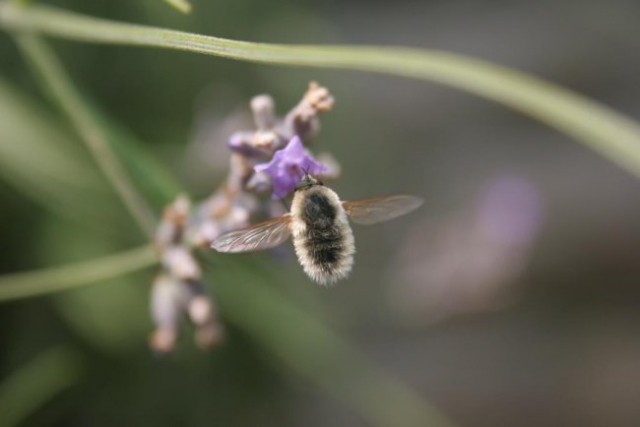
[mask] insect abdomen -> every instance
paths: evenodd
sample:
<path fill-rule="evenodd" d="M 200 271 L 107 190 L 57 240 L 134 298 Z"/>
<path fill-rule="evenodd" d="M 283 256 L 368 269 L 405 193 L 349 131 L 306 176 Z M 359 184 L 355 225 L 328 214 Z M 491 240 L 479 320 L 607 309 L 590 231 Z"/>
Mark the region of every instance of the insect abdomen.
<path fill-rule="evenodd" d="M 313 191 L 304 198 L 300 210 L 300 217 L 301 223 L 297 233 L 294 232 L 294 245 L 301 263 L 306 273 L 316 281 L 322 284 L 332 283 L 347 276 L 352 267 L 354 249 L 352 232 L 348 225 L 345 213 L 336 195 L 325 187 L 322 191 Z"/>
<path fill-rule="evenodd" d="M 342 234 L 340 230 L 335 227 L 328 228 L 330 229 L 320 230 L 308 229 L 307 234 L 307 238 L 305 245 L 310 255 L 317 263 L 325 266 L 328 270 L 339 261 L 344 251 Z"/>

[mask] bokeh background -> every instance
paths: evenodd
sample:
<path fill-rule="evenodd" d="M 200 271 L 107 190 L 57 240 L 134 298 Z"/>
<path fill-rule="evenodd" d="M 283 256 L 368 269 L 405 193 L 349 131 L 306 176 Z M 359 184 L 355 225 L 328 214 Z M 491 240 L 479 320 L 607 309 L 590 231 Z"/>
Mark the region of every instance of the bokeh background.
<path fill-rule="evenodd" d="M 314 313 L 378 366 L 410 386 L 460 426 L 478 427 L 502 425 L 633 426 L 640 424 L 640 208 L 638 179 L 566 136 L 506 108 L 446 87 L 363 73 L 274 67 L 169 51 L 54 41 L 53 46 L 81 92 L 112 121 L 124 147 L 142 146 L 197 199 L 208 196 L 225 174 L 225 139 L 247 119 L 249 98 L 260 93 L 272 94 L 282 115 L 296 104 L 311 79 L 329 87 L 336 98 L 335 110 L 323 116 L 323 128 L 315 148 L 332 152 L 344 170 L 334 189 L 346 199 L 401 192 L 413 193 L 426 199 L 423 209 L 402 219 L 373 228 L 355 227 L 358 252 L 352 277 L 329 290 L 312 285 L 292 258 L 283 262 L 261 255 L 240 257 L 233 274 L 209 276 L 209 291 L 216 296 L 216 280 L 243 281 L 242 269 Z M 292 426 L 369 425 L 359 412 L 297 373 L 221 312 L 227 331 L 225 344 L 208 354 L 194 347 L 187 329 L 175 354 L 159 359 L 148 350 L 148 290 L 155 271 L 150 270 L 69 292 L 0 304 L 0 378 L 5 378 L 4 396 L 12 394 L 7 384 L 41 391 L 60 379 L 47 374 L 20 377 L 19 373 L 52 348 L 74 353 L 74 384 L 38 403 L 23 399 L 15 404 L 31 407 L 24 425 L 107 426 L 118 424 L 165 426 L 182 425 Z M 381 44 L 440 49 L 481 58 L 536 75 L 593 98 L 634 118 L 640 117 L 639 3 L 631 0 L 577 2 L 365 1 L 193 1 L 195 13 L 183 16 L 159 0 L 99 1 L 58 0 L 47 3 L 92 15 L 238 39 L 284 43 Z M 0 33 L 0 77 L 4 86 L 29 107 L 47 138 L 23 152 L 24 165 L 1 164 L 0 194 L 1 272 L 9 273 L 93 258 L 145 242 L 104 182 L 68 122 L 39 89 L 7 33 Z M 65 167 L 65 155 L 83 159 L 83 175 L 96 178 L 74 184 L 96 195 L 89 200 L 52 183 L 29 178 L 48 168 Z M 0 116 L 5 140 L 24 129 Z M 158 213 L 166 200 L 150 197 Z M 201 254 L 215 265 L 216 254 Z"/>

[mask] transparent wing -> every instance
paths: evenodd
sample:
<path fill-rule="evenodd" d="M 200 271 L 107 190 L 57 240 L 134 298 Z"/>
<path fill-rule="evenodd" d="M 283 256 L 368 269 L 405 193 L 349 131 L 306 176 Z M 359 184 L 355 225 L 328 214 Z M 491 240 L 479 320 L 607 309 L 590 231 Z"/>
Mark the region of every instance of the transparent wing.
<path fill-rule="evenodd" d="M 407 195 L 393 195 L 395 196 L 381 197 L 352 201 L 347 201 L 343 202 L 343 206 L 346 212 L 353 221 L 357 223 L 369 225 L 393 219 L 406 214 L 416 209 L 423 204 L 423 200 L 418 197 Z"/>
<path fill-rule="evenodd" d="M 289 223 L 290 221 L 290 213 L 258 224 L 249 228 L 233 231 L 222 235 L 213 240 L 211 247 L 220 252 L 233 253 L 253 251 L 268 249 L 276 246 L 284 242 L 290 235 Z"/>

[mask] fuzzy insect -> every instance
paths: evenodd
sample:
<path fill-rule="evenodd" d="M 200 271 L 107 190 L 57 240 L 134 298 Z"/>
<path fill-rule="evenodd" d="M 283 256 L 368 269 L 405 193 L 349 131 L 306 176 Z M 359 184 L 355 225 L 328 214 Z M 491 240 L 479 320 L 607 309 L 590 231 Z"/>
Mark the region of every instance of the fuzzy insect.
<path fill-rule="evenodd" d="M 211 243 L 211 247 L 220 252 L 235 253 L 267 249 L 282 244 L 291 235 L 298 260 L 306 274 L 317 283 L 325 285 L 333 283 L 348 276 L 352 268 L 355 250 L 353 234 L 347 218 L 361 224 L 373 224 L 393 219 L 410 212 L 419 207 L 424 202 L 419 197 L 405 195 L 399 195 L 351 201 L 341 201 L 336 193 L 321 182 L 306 173 L 295 190 L 290 212 L 286 214 L 241 230 L 233 231 L 218 237 Z"/>

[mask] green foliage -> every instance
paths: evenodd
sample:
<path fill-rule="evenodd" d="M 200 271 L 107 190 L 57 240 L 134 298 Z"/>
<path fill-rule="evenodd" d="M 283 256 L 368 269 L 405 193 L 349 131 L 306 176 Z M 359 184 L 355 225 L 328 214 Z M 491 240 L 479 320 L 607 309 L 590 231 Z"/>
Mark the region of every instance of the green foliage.
<path fill-rule="evenodd" d="M 635 122 L 603 106 L 549 83 L 485 62 L 441 52 L 399 48 L 367 47 L 273 45 L 238 41 L 92 18 L 38 5 L 25 7 L 6 2 L 0 4 L 0 27 L 12 34 L 41 80 L 42 87 L 58 105 L 74 132 L 59 123 L 5 81 L 0 79 L 0 172 L 5 180 L 41 206 L 68 219 L 115 228 L 126 227 L 122 209 L 114 208 L 114 190 L 147 237 L 152 235 L 157 208 L 174 196 L 180 188 L 143 145 L 83 97 L 52 51 L 39 37 L 48 36 L 83 42 L 166 48 L 261 63 L 373 72 L 442 83 L 501 103 L 527 114 L 571 136 L 640 177 L 640 129 Z M 211 276 L 218 280 L 217 292 L 225 317 L 281 362 L 348 405 L 374 426 L 416 425 L 450 425 L 449 421 L 408 387 L 377 368 L 366 357 L 325 325 L 314 311 L 305 310 L 279 290 L 262 285 L 263 275 L 221 261 L 225 268 L 218 268 Z M 106 257 L 37 271 L 0 277 L 0 300 L 27 298 L 103 281 L 104 287 L 86 289 L 57 297 L 56 306 L 74 331 L 105 352 L 128 354 L 142 337 L 144 321 L 140 310 L 143 292 L 124 280 L 107 285 L 106 281 L 157 263 L 152 249 L 147 245 Z M 0 407 L 18 407 L 13 424 L 76 380 L 78 373 L 70 367 L 72 358 L 52 352 L 7 379 L 0 391 Z M 112 251 L 119 246 L 107 241 L 85 251 Z M 84 236 L 69 236 L 69 242 L 76 242 Z M 93 165 L 97 164 L 105 177 L 98 175 Z M 63 246 L 52 244 L 51 252 Z M 79 149 L 81 140 L 88 150 Z M 136 325 L 127 330 L 129 321 Z"/>
<path fill-rule="evenodd" d="M 0 411 L 3 426 L 8 427 L 21 425 L 30 414 L 56 395 L 72 386 L 78 382 L 82 373 L 82 361 L 79 355 L 73 350 L 62 347 L 58 347 L 49 349 L 28 361 L 0 384 Z"/>
<path fill-rule="evenodd" d="M 5 81 L 0 79 L 0 173 L 4 179 L 32 200 L 54 213 L 81 221 L 106 221 L 110 215 L 108 209 L 103 205 L 80 203 L 91 195 L 109 195 L 108 187 L 102 178 L 90 166 L 91 160 L 78 145 L 78 141 L 56 123 L 53 117 L 45 112 L 26 97 L 22 95 Z"/>

